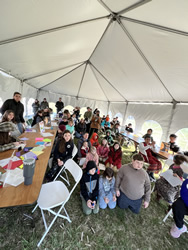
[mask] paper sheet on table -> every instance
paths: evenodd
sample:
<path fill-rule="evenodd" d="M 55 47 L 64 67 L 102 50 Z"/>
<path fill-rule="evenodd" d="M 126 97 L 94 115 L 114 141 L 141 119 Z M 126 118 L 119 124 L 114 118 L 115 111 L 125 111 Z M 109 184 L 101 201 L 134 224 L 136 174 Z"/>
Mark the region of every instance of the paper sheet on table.
<path fill-rule="evenodd" d="M 42 136 L 45 137 L 53 136 L 53 134 L 49 133 L 41 133 Z"/>
<path fill-rule="evenodd" d="M 14 170 L 16 168 L 22 165 L 23 163 L 23 161 L 19 159 L 18 161 L 12 161 L 10 168 L 10 170 Z M 8 164 L 3 167 L 5 169 L 7 169 L 8 168 Z"/>
<path fill-rule="evenodd" d="M 38 138 L 35 138 L 35 141 L 43 141 L 45 139 L 41 137 Z"/>
<path fill-rule="evenodd" d="M 31 151 L 38 156 L 43 153 L 45 152 L 42 151 Z"/>
<path fill-rule="evenodd" d="M 51 122 L 51 126 L 58 126 L 56 122 Z"/>
<path fill-rule="evenodd" d="M 47 130 L 51 129 L 51 127 L 44 127 L 45 130 Z"/>
<path fill-rule="evenodd" d="M 34 129 L 26 129 L 25 133 L 26 132 L 36 132 L 36 130 Z"/>
<path fill-rule="evenodd" d="M 174 187 L 175 187 L 182 184 L 182 180 L 178 177 L 173 176 L 173 171 L 170 169 L 160 174 L 160 176 L 161 176 L 168 181 L 171 186 Z"/>
<path fill-rule="evenodd" d="M 0 166 L 3 167 L 8 164 L 8 163 L 10 159 L 11 158 L 7 158 L 0 160 Z M 16 156 L 15 155 L 12 159 L 12 161 L 17 161 L 21 159 Z"/>
<path fill-rule="evenodd" d="M 9 171 L 4 174 L 3 173 L 4 181 L 6 181 L 6 184 L 14 186 L 16 186 L 20 185 L 23 181 L 24 183 L 23 170 L 19 168 L 15 168 L 17 169 L 11 170 Z M 5 174 L 5 178 L 4 176 Z"/>
<path fill-rule="evenodd" d="M 22 155 L 22 158 L 26 159 L 31 158 L 37 159 L 37 155 L 31 151 L 27 152 L 26 154 Z"/>
<path fill-rule="evenodd" d="M 42 145 L 40 146 L 35 147 L 31 150 L 32 152 L 37 151 L 41 151 L 46 147 Z"/>
<path fill-rule="evenodd" d="M 30 139 L 28 138 L 24 137 L 19 139 L 22 141 L 25 141 Z"/>
<path fill-rule="evenodd" d="M 44 145 L 46 143 L 42 141 L 38 141 L 37 140 L 36 145 Z"/>
<path fill-rule="evenodd" d="M 47 142 L 51 142 L 51 139 L 47 138 L 46 138 L 42 141 Z"/>

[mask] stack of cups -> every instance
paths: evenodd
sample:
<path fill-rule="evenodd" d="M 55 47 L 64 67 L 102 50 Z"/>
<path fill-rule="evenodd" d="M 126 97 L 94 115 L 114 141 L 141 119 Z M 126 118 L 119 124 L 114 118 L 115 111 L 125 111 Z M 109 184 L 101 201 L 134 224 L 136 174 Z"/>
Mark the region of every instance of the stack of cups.
<path fill-rule="evenodd" d="M 34 173 L 35 165 L 35 159 L 33 158 L 27 158 L 29 159 L 24 159 L 23 162 L 24 167 L 23 170 L 23 176 L 25 177 L 24 180 L 24 185 L 28 185 L 32 184 L 33 177 Z"/>

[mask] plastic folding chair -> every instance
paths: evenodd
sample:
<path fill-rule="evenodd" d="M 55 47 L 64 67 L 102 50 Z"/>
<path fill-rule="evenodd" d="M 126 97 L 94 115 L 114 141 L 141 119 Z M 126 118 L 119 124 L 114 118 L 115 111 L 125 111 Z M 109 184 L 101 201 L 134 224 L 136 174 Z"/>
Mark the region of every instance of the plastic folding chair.
<path fill-rule="evenodd" d="M 169 216 L 172 217 L 173 213 L 173 212 L 172 208 L 171 208 L 164 218 L 163 220 L 164 224 Z M 185 215 L 184 221 L 187 225 L 188 223 L 188 219 Z"/>
<path fill-rule="evenodd" d="M 74 145 L 74 146 L 72 154 L 72 158 L 74 158 L 76 155 L 78 151 L 78 150 L 75 144 Z"/>
<path fill-rule="evenodd" d="M 38 206 L 40 207 L 43 220 L 45 228 L 45 232 L 42 237 L 37 246 L 39 247 L 42 242 L 52 226 L 57 218 L 58 217 L 68 220 L 69 224 L 71 222 L 70 218 L 65 208 L 65 205 L 69 199 L 72 193 L 76 187 L 80 180 L 82 176 L 82 171 L 80 167 L 71 159 L 65 163 L 65 169 L 69 171 L 73 177 L 75 182 L 75 183 L 71 190 L 69 191 L 65 184 L 63 182 L 59 181 L 55 181 L 44 184 L 42 186 L 37 203 L 37 204 L 33 210 L 32 213 L 35 211 Z M 46 220 L 44 215 L 44 211 L 48 211 L 54 215 L 54 217 L 49 226 L 47 225 Z M 53 209 L 57 207 L 59 207 L 58 211 L 56 213 Z M 63 210 L 65 215 L 62 215 L 61 212 Z"/>

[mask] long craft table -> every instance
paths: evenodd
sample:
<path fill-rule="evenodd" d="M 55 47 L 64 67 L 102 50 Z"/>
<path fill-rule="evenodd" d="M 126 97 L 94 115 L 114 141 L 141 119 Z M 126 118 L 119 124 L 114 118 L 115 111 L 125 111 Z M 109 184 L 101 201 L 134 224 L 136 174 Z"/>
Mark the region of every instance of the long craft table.
<path fill-rule="evenodd" d="M 49 132 L 54 135 L 49 137 L 43 137 L 46 138 L 50 138 L 51 140 L 51 146 L 46 147 L 43 151 L 44 151 L 44 153 L 38 156 L 38 160 L 36 160 L 35 173 L 34 171 L 33 181 L 31 185 L 27 186 L 23 183 L 16 187 L 12 186 L 10 186 L 4 187 L 0 189 L 0 208 L 7 207 L 16 206 L 27 205 L 35 203 L 38 198 L 39 194 L 46 170 L 48 162 L 51 152 L 55 137 L 56 133 L 57 127 L 52 128 L 51 130 L 49 126 L 49 130 L 44 131 Z M 20 136 L 20 139 L 26 137 L 30 139 L 26 141 L 26 147 L 32 147 L 36 146 L 35 142 L 35 138 L 38 137 L 42 137 L 40 131 L 39 133 L 39 128 L 37 124 L 36 126 L 32 128 L 37 130 L 37 132 L 26 132 Z M 9 151 L 1 152 L 0 155 L 0 160 L 11 157 L 13 150 L 7 150 Z"/>

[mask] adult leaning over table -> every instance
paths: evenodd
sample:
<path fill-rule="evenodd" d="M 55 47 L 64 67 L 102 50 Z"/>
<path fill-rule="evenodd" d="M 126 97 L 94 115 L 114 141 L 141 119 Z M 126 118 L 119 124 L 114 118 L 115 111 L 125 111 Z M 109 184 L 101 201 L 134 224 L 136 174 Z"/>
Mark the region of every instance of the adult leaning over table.
<path fill-rule="evenodd" d="M 20 144 L 20 140 L 18 138 L 14 138 L 9 135 L 10 132 L 14 130 L 14 126 L 13 126 L 12 122 L 2 122 L 4 123 L 0 123 L 0 152 L 1 152 L 14 148 L 14 147 L 19 145 Z"/>

